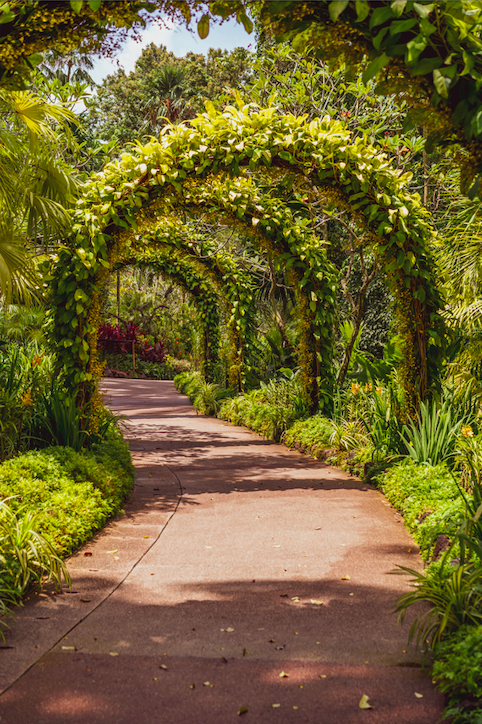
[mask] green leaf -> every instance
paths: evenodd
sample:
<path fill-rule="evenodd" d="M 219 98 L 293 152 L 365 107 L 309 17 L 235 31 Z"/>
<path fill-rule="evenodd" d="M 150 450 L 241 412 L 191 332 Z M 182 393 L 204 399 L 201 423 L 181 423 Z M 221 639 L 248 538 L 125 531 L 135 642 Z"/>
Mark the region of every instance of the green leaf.
<path fill-rule="evenodd" d="M 434 3 L 427 4 L 423 4 L 415 2 L 414 1 L 413 8 L 421 18 L 427 18 L 434 9 Z"/>
<path fill-rule="evenodd" d="M 470 74 L 474 67 L 475 61 L 475 56 L 463 50 L 462 52 L 463 56 L 464 64 L 464 68 L 460 75 L 462 76 L 468 74 Z"/>
<path fill-rule="evenodd" d="M 368 15 L 370 11 L 370 8 L 367 0 L 356 0 L 355 6 L 356 8 L 357 18 L 356 22 L 362 22 Z"/>
<path fill-rule="evenodd" d="M 79 14 L 82 9 L 83 4 L 83 0 L 70 0 L 70 5 L 73 10 L 76 14 Z"/>
<path fill-rule="evenodd" d="M 448 98 L 448 90 L 451 83 L 451 79 L 445 75 L 443 75 L 441 71 L 436 68 L 433 72 L 433 79 L 435 88 L 439 94 L 443 98 Z"/>
<path fill-rule="evenodd" d="M 440 68 L 443 64 L 442 58 L 437 57 L 431 58 L 425 58 L 419 61 L 415 66 L 411 67 L 411 72 L 412 76 L 416 76 L 425 75 L 432 73 L 435 69 Z"/>
<path fill-rule="evenodd" d="M 402 33 L 407 31 L 414 27 L 417 23 L 417 19 L 407 19 L 405 20 L 395 21 L 391 23 L 390 28 L 390 35 L 392 36 L 398 33 Z"/>
<path fill-rule="evenodd" d="M 210 19 L 208 14 L 204 14 L 198 23 L 197 30 L 198 30 L 198 34 L 201 39 L 205 39 L 209 33 Z"/>
<path fill-rule="evenodd" d="M 364 72 L 362 76 L 362 80 L 365 84 L 372 78 L 377 75 L 379 71 L 389 63 L 390 58 L 384 53 L 371 62 Z"/>
<path fill-rule="evenodd" d="M 471 128 L 474 136 L 479 136 L 482 132 L 482 107 L 477 112 L 472 119 L 471 124 Z"/>
<path fill-rule="evenodd" d="M 0 24 L 8 23 L 14 20 L 15 19 L 15 15 L 10 9 L 9 5 L 4 4 L 1 9 L 2 13 L 0 17 Z"/>
<path fill-rule="evenodd" d="M 396 17 L 400 17 L 404 11 L 407 3 L 407 0 L 393 0 L 390 7 L 391 7 L 393 13 Z"/>
<path fill-rule="evenodd" d="M 335 22 L 348 5 L 348 0 L 332 0 L 329 4 L 328 9 L 331 20 Z"/>
<path fill-rule="evenodd" d="M 418 34 L 414 39 L 407 43 L 407 52 L 406 59 L 408 64 L 417 61 L 420 54 L 427 47 L 428 39 L 422 35 Z"/>
<path fill-rule="evenodd" d="M 245 30 L 247 33 L 251 33 L 253 29 L 253 23 L 251 19 L 243 12 L 244 13 L 240 13 L 237 17 L 238 22 L 239 22 L 243 25 Z"/>
<path fill-rule="evenodd" d="M 98 11 L 100 8 L 101 4 L 101 0 L 88 0 L 88 4 L 93 11 Z"/>
<path fill-rule="evenodd" d="M 373 13 L 371 17 L 369 25 L 370 29 L 378 25 L 382 24 L 393 17 L 393 13 L 391 7 L 387 6 L 377 8 Z"/>

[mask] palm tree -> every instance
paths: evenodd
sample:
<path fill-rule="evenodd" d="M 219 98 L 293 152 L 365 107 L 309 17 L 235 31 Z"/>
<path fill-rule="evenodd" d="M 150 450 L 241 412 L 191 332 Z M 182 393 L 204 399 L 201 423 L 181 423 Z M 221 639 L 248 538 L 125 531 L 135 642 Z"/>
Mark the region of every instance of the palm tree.
<path fill-rule="evenodd" d="M 185 116 L 188 105 L 187 99 L 183 97 L 186 85 L 186 74 L 185 69 L 171 65 L 166 65 L 159 69 L 149 81 L 149 92 L 151 97 L 148 103 L 148 114 L 152 127 L 156 128 L 160 120 L 164 118 L 173 123 L 177 121 L 181 116 Z"/>
<path fill-rule="evenodd" d="M 72 204 L 77 184 L 65 169 L 57 151 L 58 128 L 63 127 L 66 133 L 70 133 L 69 124 L 76 121 L 72 112 L 62 106 L 47 103 L 30 91 L 11 91 L 0 90 L 0 294 L 8 301 L 14 290 L 23 294 L 33 282 L 35 275 L 29 243 L 47 248 L 50 240 L 66 227 L 70 219 L 68 209 Z"/>

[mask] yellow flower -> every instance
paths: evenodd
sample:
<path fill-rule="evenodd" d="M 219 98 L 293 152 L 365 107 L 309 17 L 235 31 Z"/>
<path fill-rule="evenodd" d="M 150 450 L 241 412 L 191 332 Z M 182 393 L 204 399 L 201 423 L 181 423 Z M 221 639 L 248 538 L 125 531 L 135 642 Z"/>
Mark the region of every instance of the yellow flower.
<path fill-rule="evenodd" d="M 33 405 L 33 401 L 31 391 L 29 388 L 24 394 L 22 398 L 22 405 L 25 407 L 29 407 Z"/>
<path fill-rule="evenodd" d="M 464 425 L 466 426 L 462 426 L 461 431 L 462 435 L 465 437 L 473 437 L 474 433 L 472 427 L 469 425 Z"/>
<path fill-rule="evenodd" d="M 360 385 L 357 383 L 352 383 L 351 388 L 352 393 L 355 395 L 359 392 L 360 388 Z"/>
<path fill-rule="evenodd" d="M 373 389 L 373 387 L 372 383 L 366 383 L 364 387 L 365 391 L 372 391 Z"/>
<path fill-rule="evenodd" d="M 31 367 L 33 368 L 39 365 L 41 362 L 43 358 L 43 356 L 41 355 L 35 355 L 32 360 L 31 363 Z"/>
<path fill-rule="evenodd" d="M 376 388 L 376 392 L 379 394 L 382 394 L 382 390 L 383 391 L 381 386 L 379 386 Z"/>

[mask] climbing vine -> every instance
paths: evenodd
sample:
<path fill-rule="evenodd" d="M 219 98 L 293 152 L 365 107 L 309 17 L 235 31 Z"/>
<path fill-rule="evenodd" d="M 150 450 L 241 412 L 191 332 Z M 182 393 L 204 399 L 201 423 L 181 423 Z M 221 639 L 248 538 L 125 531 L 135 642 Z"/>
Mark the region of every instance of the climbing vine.
<path fill-rule="evenodd" d="M 229 107 L 219 114 L 209 102 L 206 111 L 188 124 L 169 128 L 156 140 L 137 145 L 88 181 L 78 205 L 72 236 L 60 252 L 52 282 L 52 311 L 59 352 L 59 362 L 68 385 L 78 391 L 94 378 L 88 369 L 89 351 L 88 335 L 93 334 L 93 323 L 87 319 L 93 294 L 98 291 L 96 275 L 111 266 L 109 255 L 123 229 L 139 230 L 138 221 L 144 211 L 174 213 L 182 205 L 214 215 L 222 212 L 251 235 L 255 244 L 273 251 L 278 261 L 290 275 L 297 291 L 301 331 L 300 360 L 306 393 L 315 406 L 327 399 L 333 379 L 332 369 L 334 309 L 338 281 L 336 271 L 328 260 L 324 243 L 313 233 L 307 220 L 295 215 L 281 199 L 257 186 L 256 175 L 261 166 L 265 173 L 290 173 L 302 184 L 309 183 L 321 197 L 338 197 L 363 219 L 377 254 L 383 259 L 401 303 L 406 301 L 405 289 L 410 291 L 409 305 L 400 304 L 411 349 L 404 376 L 411 401 L 427 389 L 427 364 L 433 348 L 441 344 L 442 324 L 438 312 L 440 301 L 430 269 L 430 243 L 435 233 L 418 196 L 407 193 L 408 176 L 393 168 L 388 158 L 361 139 L 353 139 L 340 123 L 326 118 L 307 122 L 302 118 L 280 117 L 274 108 L 256 109 L 239 103 L 239 107 Z"/>

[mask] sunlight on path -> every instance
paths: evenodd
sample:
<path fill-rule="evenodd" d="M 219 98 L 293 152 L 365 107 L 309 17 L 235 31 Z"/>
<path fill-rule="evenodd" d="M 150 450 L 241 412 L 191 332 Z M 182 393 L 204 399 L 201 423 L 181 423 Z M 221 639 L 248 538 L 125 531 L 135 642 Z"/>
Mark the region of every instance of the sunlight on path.
<path fill-rule="evenodd" d="M 86 558 L 81 551 L 69 561 L 76 593 L 32 601 L 20 615 L 9 638 L 15 648 L 3 651 L 8 685 L 43 654 L 47 654 L 0 697 L 1 724 L 80 722 L 150 722 L 226 724 L 241 712 L 247 722 L 309 722 L 315 724 L 348 724 L 370 718 L 370 724 L 405 723 L 422 724 L 437 721 L 444 703 L 420 668 L 420 657 L 406 645 L 408 627 L 400 628 L 390 610 L 407 585 L 405 578 L 387 574 L 398 565 L 421 566 L 416 549 L 403 524 L 379 492 L 338 470 L 219 420 L 197 416 L 187 399 L 176 392 L 172 382 L 113 380 L 104 383 L 112 409 L 130 416 L 127 433 L 137 471 L 136 488 L 123 518 L 112 523 L 84 549 L 94 554 Z M 19 648 L 32 650 L 32 635 L 45 638 L 34 660 L 17 655 Z M 364 693 L 374 708 L 365 713 L 357 706 Z M 38 619 L 47 610 L 48 620 Z"/>

